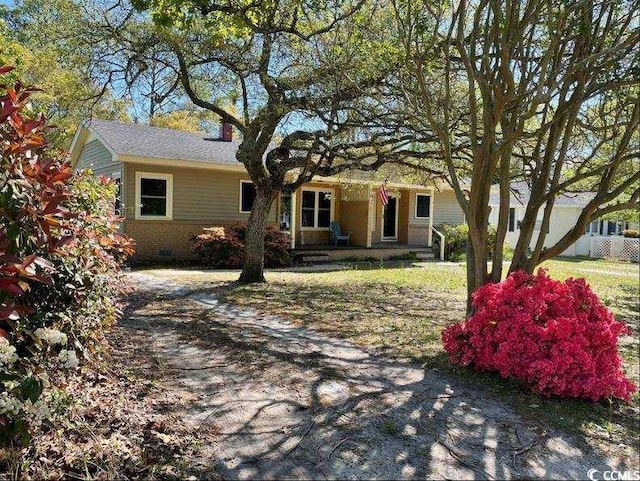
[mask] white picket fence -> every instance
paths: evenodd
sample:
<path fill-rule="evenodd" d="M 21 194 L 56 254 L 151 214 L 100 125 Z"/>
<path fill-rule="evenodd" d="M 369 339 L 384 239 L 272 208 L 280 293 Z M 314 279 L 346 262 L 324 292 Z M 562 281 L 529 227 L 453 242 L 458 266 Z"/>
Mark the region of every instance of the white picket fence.
<path fill-rule="evenodd" d="M 595 258 L 611 258 L 636 262 L 640 262 L 640 238 L 630 238 L 619 236 L 591 236 L 590 257 Z"/>

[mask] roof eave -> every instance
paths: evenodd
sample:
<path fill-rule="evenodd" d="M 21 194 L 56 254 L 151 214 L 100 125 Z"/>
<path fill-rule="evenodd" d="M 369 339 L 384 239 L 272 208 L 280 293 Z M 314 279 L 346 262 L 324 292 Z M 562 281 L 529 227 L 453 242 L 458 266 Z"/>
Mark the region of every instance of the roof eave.
<path fill-rule="evenodd" d="M 86 139 L 88 137 L 89 133 L 85 124 L 81 123 L 77 128 L 68 151 L 68 155 L 72 166 L 74 169 L 78 160 Z"/>
<path fill-rule="evenodd" d="M 87 139 L 93 134 L 109 152 L 112 158 L 112 162 L 119 162 L 119 155 L 99 133 L 95 129 L 91 127 L 90 122 L 83 121 L 79 126 L 74 135 L 69 151 L 69 155 L 72 167 L 75 168 Z"/>
<path fill-rule="evenodd" d="M 206 170 L 220 170 L 238 172 L 246 172 L 244 165 L 240 164 L 236 165 L 230 164 L 209 162 L 201 161 L 176 159 L 158 158 L 154 157 L 140 156 L 128 154 L 120 154 L 118 158 L 120 162 L 162 166 L 165 167 L 190 168 Z"/>

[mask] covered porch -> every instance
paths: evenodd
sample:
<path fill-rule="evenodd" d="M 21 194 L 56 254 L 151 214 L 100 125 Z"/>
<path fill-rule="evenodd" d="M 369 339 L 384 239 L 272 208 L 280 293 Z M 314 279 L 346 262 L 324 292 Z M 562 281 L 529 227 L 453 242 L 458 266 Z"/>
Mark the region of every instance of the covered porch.
<path fill-rule="evenodd" d="M 429 248 L 433 245 L 433 233 L 434 187 L 399 184 L 386 184 L 389 196 L 387 206 L 383 204 L 378 194 L 380 183 L 329 180 L 317 181 L 302 187 L 288 196 L 282 196 L 280 204 L 281 228 L 289 232 L 292 250 L 333 250 L 344 252 L 358 248 L 371 250 Z M 343 234 L 348 235 L 350 239 L 337 241 L 332 237 L 330 228 L 331 222 L 337 222 Z"/>
<path fill-rule="evenodd" d="M 413 254 L 417 260 L 432 260 L 438 257 L 430 247 L 409 245 L 407 244 L 382 244 L 378 243 L 369 248 L 357 246 L 339 246 L 329 245 L 325 246 L 319 245 L 307 245 L 292 250 L 292 254 L 295 259 L 302 262 L 335 261 L 352 261 L 387 260 Z"/>

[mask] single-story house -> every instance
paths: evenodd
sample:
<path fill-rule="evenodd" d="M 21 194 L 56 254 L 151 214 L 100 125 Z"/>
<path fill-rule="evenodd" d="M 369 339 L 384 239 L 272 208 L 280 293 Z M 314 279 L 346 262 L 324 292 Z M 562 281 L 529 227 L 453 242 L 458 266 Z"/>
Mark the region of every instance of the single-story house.
<path fill-rule="evenodd" d="M 218 135 L 210 136 L 142 125 L 98 120 L 80 125 L 75 135 L 70 150 L 71 163 L 77 170 L 92 169 L 94 173 L 113 177 L 120 186 L 116 208 L 123 218 L 122 231 L 137 241 L 136 260 L 185 259 L 192 257 L 190 238 L 204 227 L 228 224 L 248 219 L 255 192 L 247 172 L 235 155 L 239 144 L 228 124 L 223 124 Z M 453 191 L 440 185 L 425 186 L 402 183 L 385 183 L 390 197 L 385 207 L 378 194 L 381 182 L 345 178 L 324 178 L 318 177 L 289 196 L 282 195 L 276 200 L 269 218 L 270 223 L 290 233 L 291 249 L 328 248 L 334 244 L 330 240 L 330 222 L 337 221 L 344 232 L 351 232 L 350 245 L 372 250 L 387 250 L 394 247 L 432 247 L 433 227 L 445 223 L 458 224 L 464 222 L 464 214 L 457 203 Z"/>
<path fill-rule="evenodd" d="M 593 195 L 589 193 L 576 193 L 574 194 L 564 194 L 557 197 L 554 203 L 549 224 L 549 230 L 545 239 L 544 247 L 550 247 L 563 237 L 575 224 L 584 206 L 589 202 Z M 611 236 L 620 235 L 622 231 L 630 227 L 629 223 L 612 220 L 598 219 L 591 222 L 587 227 L 584 234 L 561 254 L 567 256 L 590 255 L 591 241 L 592 236 Z M 519 234 L 519 223 L 523 218 L 530 195 L 530 190 L 527 184 L 522 181 L 511 185 L 510 207 L 508 228 L 505 243 L 511 247 L 515 247 Z M 499 199 L 499 188 L 495 185 L 490 200 L 491 211 L 488 222 L 492 225 L 497 225 L 498 221 Z M 542 223 L 543 209 L 540 209 L 535 229 L 539 230 Z M 538 236 L 534 233 L 530 246 L 534 247 Z"/>

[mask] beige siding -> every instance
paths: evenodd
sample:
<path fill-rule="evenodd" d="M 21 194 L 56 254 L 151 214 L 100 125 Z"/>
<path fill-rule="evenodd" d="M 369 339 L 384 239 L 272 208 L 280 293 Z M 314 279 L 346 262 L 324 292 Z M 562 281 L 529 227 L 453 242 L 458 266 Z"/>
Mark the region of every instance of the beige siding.
<path fill-rule="evenodd" d="M 97 139 L 96 139 L 84 145 L 75 168 L 79 170 L 91 169 L 95 173 L 108 175 L 120 169 L 123 163 L 112 161 L 112 156 L 108 149 Z"/>
<path fill-rule="evenodd" d="M 371 237 L 370 228 L 373 224 L 371 221 L 370 208 L 374 194 L 367 185 L 343 185 L 341 187 L 341 193 L 340 218 L 336 220 L 340 222 L 343 231 L 351 233 L 350 245 L 355 246 L 360 246 L 365 247 L 370 246 Z"/>
<path fill-rule="evenodd" d="M 410 220 L 413 214 L 410 211 L 411 197 L 415 196 L 408 190 L 402 190 L 400 193 L 398 212 L 398 242 L 401 244 L 405 244 L 409 243 Z"/>
<path fill-rule="evenodd" d="M 408 203 L 408 216 L 409 220 L 408 229 L 407 243 L 416 246 L 427 246 L 429 242 L 429 234 L 430 218 L 416 218 L 416 200 L 417 194 L 430 195 L 432 205 L 434 202 L 433 192 L 425 189 L 423 190 L 413 190 L 407 191 Z M 436 206 L 432 206 L 432 212 L 435 207 Z"/>
<path fill-rule="evenodd" d="M 549 231 L 545 237 L 544 247 L 549 248 L 559 241 L 566 233 L 574 227 L 580 212 L 580 207 L 562 206 L 556 206 L 552 211 L 550 222 Z M 562 254 L 569 256 L 581 254 L 588 254 L 589 235 L 585 234 L 579 238 L 577 242 L 569 246 Z M 513 248 L 517 243 L 521 231 L 516 227 L 515 232 L 507 232 L 505 240 L 505 244 Z M 524 216 L 525 208 L 519 204 L 514 206 L 516 225 Z M 494 206 L 489 217 L 489 223 L 497 227 L 498 219 L 498 206 Z M 530 242 L 530 248 L 534 248 L 537 242 L 540 231 L 536 229 Z M 543 215 L 541 210 L 537 217 L 541 222 Z"/>
<path fill-rule="evenodd" d="M 339 220 L 341 227 L 344 232 L 351 232 L 350 244 L 354 246 L 367 246 L 368 213 L 369 205 L 369 200 L 364 200 L 360 201 L 344 201 L 341 207 L 341 216 Z"/>
<path fill-rule="evenodd" d="M 249 214 L 240 213 L 240 180 L 249 180 L 248 174 L 231 172 L 165 167 L 126 163 L 124 177 L 125 205 L 124 214 L 126 218 L 124 225 L 125 233 L 134 238 L 138 245 L 135 260 L 192 259 L 190 238 L 204 227 L 219 225 L 227 225 L 237 221 L 247 221 Z M 135 220 L 136 184 L 136 172 L 173 174 L 173 220 Z M 271 224 L 276 224 L 278 205 L 276 201 L 268 219 Z"/>
<path fill-rule="evenodd" d="M 449 190 L 449 191 L 435 191 L 434 205 L 433 209 L 434 215 L 433 225 L 436 226 L 445 223 L 457 225 L 465 222 L 464 214 L 457 201 L 454 192 Z"/>
<path fill-rule="evenodd" d="M 173 174 L 173 221 L 184 221 L 207 222 L 213 225 L 220 225 L 232 223 L 238 221 L 247 221 L 249 213 L 240 213 L 240 180 L 250 180 L 247 173 L 165 167 L 127 163 L 126 168 L 125 185 L 126 195 L 125 200 L 127 217 L 134 217 L 134 207 L 136 199 L 136 172 Z M 270 223 L 276 223 L 277 202 L 273 208 L 268 219 Z M 153 219 L 144 222 L 158 222 Z"/>

